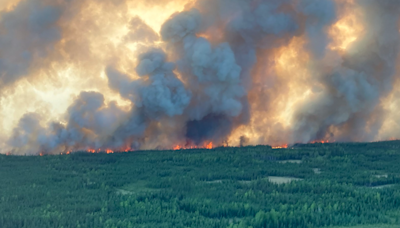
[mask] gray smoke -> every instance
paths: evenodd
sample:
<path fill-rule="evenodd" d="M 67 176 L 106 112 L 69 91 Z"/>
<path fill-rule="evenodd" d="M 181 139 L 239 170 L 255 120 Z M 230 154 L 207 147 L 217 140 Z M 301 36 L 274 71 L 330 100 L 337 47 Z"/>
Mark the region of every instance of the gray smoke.
<path fill-rule="evenodd" d="M 61 32 L 57 23 L 63 10 L 60 5 L 56 3 L 52 4 L 46 4 L 41 0 L 22 0 L 13 11 L 7 12 L 0 12 L 0 89 L 5 86 L 13 83 L 25 76 L 36 67 L 45 63 L 47 55 L 53 51 L 55 43 L 61 39 Z"/>
<path fill-rule="evenodd" d="M 68 109 L 66 116 L 68 124 L 62 124 L 54 122 L 49 124 L 49 126 L 42 126 L 41 121 L 42 117 L 35 113 L 28 113 L 19 122 L 18 127 L 14 129 L 13 136 L 9 139 L 9 144 L 15 148 L 14 153 L 21 153 L 32 154 L 40 152 L 45 153 L 50 153 L 54 151 L 67 151 L 80 149 L 99 148 L 104 148 L 107 142 L 106 138 L 110 137 L 120 125 L 120 121 L 128 114 L 124 112 L 113 102 L 105 106 L 103 94 L 95 92 L 82 92 L 75 101 Z"/>
<path fill-rule="evenodd" d="M 166 55 L 160 50 L 154 49 L 139 56 L 139 63 L 136 69 L 137 75 L 141 77 L 139 80 L 130 80 L 128 76 L 121 73 L 111 67 L 107 67 L 107 75 L 109 79 L 110 87 L 120 92 L 121 96 L 130 99 L 134 104 L 136 108 L 141 109 L 145 116 L 149 119 L 154 119 L 156 120 L 165 115 L 171 117 L 177 115 L 181 115 L 186 107 L 189 103 L 191 98 L 190 92 L 186 90 L 183 84 L 176 76 L 173 71 L 175 69 L 175 65 L 170 62 L 166 62 Z"/>
<path fill-rule="evenodd" d="M 395 71 L 399 45 L 399 29 L 400 3 L 396 1 L 386 1 L 382 2 L 361 0 L 357 3 L 365 10 L 365 29 L 366 33 L 357 44 L 355 53 L 349 53 L 343 57 L 343 62 L 335 67 L 329 74 L 322 74 L 315 72 L 315 77 L 323 84 L 324 89 L 317 98 L 298 111 L 295 130 L 293 134 L 293 142 L 306 142 L 317 139 L 322 139 L 332 136 L 333 139 L 341 141 L 370 141 L 375 137 L 382 123 L 382 117 L 370 121 L 375 112 L 380 112 L 382 107 L 379 106 L 380 99 L 389 93 L 392 89 L 393 78 Z M 345 129 L 337 134 L 332 134 L 338 129 Z"/>
<path fill-rule="evenodd" d="M 153 43 L 159 40 L 159 37 L 157 33 L 153 30 L 142 20 L 138 17 L 135 17 L 131 19 L 129 27 L 130 31 L 126 36 L 126 41 L 133 42 L 138 42 Z"/>
<path fill-rule="evenodd" d="M 105 69 L 109 87 L 129 103 L 128 107 L 119 106 L 116 102 L 105 103 L 104 95 L 98 92 L 81 92 L 67 111 L 63 123 L 53 122 L 46 125 L 39 114 L 29 113 L 22 117 L 7 144 L 14 148 L 13 153 L 52 153 L 83 149 L 133 149 L 170 148 L 175 144 L 199 145 L 211 141 L 218 145 L 226 142 L 234 130 L 249 124 L 260 136 L 258 143 L 269 143 L 276 138 L 289 143 L 328 139 L 340 141 L 373 140 L 381 127 L 383 109 L 379 102 L 392 90 L 399 44 L 399 1 L 358 0 L 355 4 L 363 10 L 365 33 L 354 45 L 351 52 L 340 53 L 328 49 L 330 41 L 327 30 L 338 18 L 338 2 L 327 0 L 197 0 L 190 9 L 174 14 L 163 25 L 158 36 L 140 17 L 126 18 L 129 32 L 125 35 L 123 41 L 141 44 L 135 61 L 115 55 L 119 47 L 104 47 L 102 61 L 99 65 Z M 80 49 L 74 46 L 84 47 L 77 38 L 76 28 L 65 26 L 72 14 L 65 14 L 60 27 L 61 12 L 72 12 L 68 7 L 81 8 L 87 2 L 59 3 L 33 0 L 20 2 L 13 11 L 1 13 L 0 28 L 0 87 L 14 82 L 31 71 L 34 65 L 45 66 L 49 53 L 58 52 L 52 49 L 68 33 L 61 52 L 67 57 L 54 59 L 58 61 L 73 59 L 84 66 L 86 59 L 94 59 L 92 49 Z M 311 84 L 319 86 L 314 87 L 315 96 L 294 110 L 293 125 L 284 130 L 280 123 L 260 123 L 250 122 L 252 116 L 267 114 L 273 107 L 269 103 L 278 94 L 289 88 L 271 83 L 273 76 L 268 69 L 275 65 L 267 60 L 279 49 L 298 37 L 306 38 L 304 47 L 310 54 Z M 243 135 L 238 138 L 240 146 L 254 143 L 253 139 Z M 131 61 L 132 68 L 120 68 L 119 61 Z M 111 1 L 107 3 L 124 9 L 124 1 Z M 274 126 L 270 129 L 262 129 L 262 126 Z M 156 5 L 161 1 L 150 1 Z M 102 28 L 94 26 L 98 31 Z"/>
<path fill-rule="evenodd" d="M 300 12 L 304 14 L 307 18 L 305 22 L 305 28 L 308 39 L 308 46 L 310 50 L 314 53 L 316 57 L 321 58 L 325 54 L 324 51 L 328 43 L 328 39 L 324 30 L 326 26 L 333 23 L 336 17 L 335 4 L 333 1 L 323 1 L 307 0 L 303 0 L 298 2 L 298 8 Z"/>

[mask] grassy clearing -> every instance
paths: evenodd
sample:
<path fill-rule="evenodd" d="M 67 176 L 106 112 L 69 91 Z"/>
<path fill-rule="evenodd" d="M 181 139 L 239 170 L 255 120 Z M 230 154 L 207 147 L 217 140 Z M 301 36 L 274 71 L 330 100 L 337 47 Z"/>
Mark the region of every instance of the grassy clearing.
<path fill-rule="evenodd" d="M 388 178 L 388 174 L 383 174 L 379 175 L 373 175 L 374 177 L 379 178 Z"/>
<path fill-rule="evenodd" d="M 392 184 L 388 184 L 386 185 L 382 185 L 370 187 L 368 188 L 375 189 L 380 189 L 393 187 L 396 185 Z"/>
<path fill-rule="evenodd" d="M 289 183 L 293 181 L 300 181 L 304 179 L 291 177 L 275 176 L 270 176 L 268 177 L 262 179 L 265 180 L 266 180 L 272 183 L 277 184 L 282 184 Z M 239 183 L 246 184 L 250 184 L 255 182 L 258 180 L 249 180 L 251 181 L 245 180 L 241 180 L 243 181 L 239 181 Z"/>
<path fill-rule="evenodd" d="M 298 164 L 302 163 L 302 160 L 280 160 L 282 161 L 278 161 L 278 163 L 283 163 L 281 164 L 290 163 Z"/>
<path fill-rule="evenodd" d="M 271 176 L 267 177 L 269 181 L 275 184 L 282 184 L 289 183 L 293 181 L 299 181 L 303 180 L 303 179 L 291 177 L 275 176 Z"/>
<path fill-rule="evenodd" d="M 117 189 L 117 193 L 119 194 L 126 195 L 137 194 L 147 192 L 151 192 L 158 191 L 158 189 L 155 189 L 147 187 L 148 182 L 144 181 L 138 181 L 138 182 L 130 184 L 123 186 L 122 187 Z"/>
<path fill-rule="evenodd" d="M 321 174 L 322 173 L 320 168 L 313 168 L 313 172 L 316 174 Z"/>
<path fill-rule="evenodd" d="M 277 184 L 282 184 L 289 183 L 293 181 L 300 181 L 304 179 L 291 177 L 275 176 L 270 176 L 262 179 L 267 180 L 272 183 Z M 258 180 L 245 181 L 243 180 L 244 181 L 239 181 L 239 183 L 246 184 L 250 184 Z"/>
<path fill-rule="evenodd" d="M 223 180 L 215 180 L 211 181 L 205 181 L 205 183 L 209 184 L 222 183 Z"/>

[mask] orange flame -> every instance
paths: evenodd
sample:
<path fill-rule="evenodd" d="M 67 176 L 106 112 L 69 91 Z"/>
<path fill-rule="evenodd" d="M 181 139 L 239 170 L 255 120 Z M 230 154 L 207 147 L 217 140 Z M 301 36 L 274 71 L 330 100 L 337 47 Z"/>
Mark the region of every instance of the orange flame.
<path fill-rule="evenodd" d="M 133 151 L 133 149 L 126 147 L 128 148 L 123 148 L 119 150 L 105 149 L 100 149 L 100 148 L 96 150 L 97 149 L 87 149 L 86 151 L 89 153 L 99 153 L 104 152 L 108 154 L 110 154 L 118 152 L 128 152 Z M 71 152 L 72 151 L 68 151 L 67 154 L 70 154 Z"/>
<path fill-rule="evenodd" d="M 199 145 L 187 145 L 183 146 L 178 144 L 178 145 L 173 146 L 173 150 L 190 149 L 213 149 L 214 147 L 213 143 L 212 142 L 208 142 L 207 144 L 207 142 L 202 145 L 198 146 Z"/>
<path fill-rule="evenodd" d="M 179 145 L 177 145 L 173 147 L 173 150 L 179 150 L 183 148 Z"/>
<path fill-rule="evenodd" d="M 330 142 L 329 140 L 315 140 L 311 142 L 312 144 L 319 143 L 323 144 L 327 143 L 331 143 Z"/>
<path fill-rule="evenodd" d="M 288 144 L 284 144 L 284 145 L 277 146 L 273 146 L 272 149 L 281 149 L 288 148 Z"/>
<path fill-rule="evenodd" d="M 209 143 L 204 147 L 207 149 L 213 149 L 213 143 L 211 142 Z"/>

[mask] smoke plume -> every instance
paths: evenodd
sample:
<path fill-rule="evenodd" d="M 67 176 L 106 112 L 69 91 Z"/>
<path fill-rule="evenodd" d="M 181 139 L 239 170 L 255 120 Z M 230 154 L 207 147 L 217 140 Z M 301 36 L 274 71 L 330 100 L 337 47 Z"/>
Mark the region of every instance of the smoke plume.
<path fill-rule="evenodd" d="M 231 145 L 268 144 L 276 146 L 317 141 L 363 141 L 386 140 L 400 137 L 398 89 L 400 84 L 398 73 L 400 2 L 395 0 L 380 1 L 370 0 L 213 0 L 141 1 L 109 0 L 100 2 L 69 0 L 8 0 L 0 10 L 0 130 L 0 152 L 17 154 L 62 153 L 80 150 L 98 150 L 115 151 L 149 149 L 166 149 Z"/>

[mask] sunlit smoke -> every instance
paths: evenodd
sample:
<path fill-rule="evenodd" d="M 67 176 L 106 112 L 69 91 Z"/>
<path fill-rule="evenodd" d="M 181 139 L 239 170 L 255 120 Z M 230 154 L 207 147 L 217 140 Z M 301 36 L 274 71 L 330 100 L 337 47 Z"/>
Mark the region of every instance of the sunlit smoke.
<path fill-rule="evenodd" d="M 110 0 L 98 2 L 83 0 L 1 0 L 0 8 L 0 152 L 10 154 L 67 154 L 82 150 L 94 153 L 110 153 L 149 149 L 182 149 L 199 148 L 210 149 L 221 146 L 239 146 L 268 144 L 275 148 L 287 148 L 296 143 L 387 140 L 400 138 L 399 111 L 400 78 L 398 62 L 400 2 L 395 0 L 380 1 L 368 0 L 163 0 L 140 1 Z"/>
<path fill-rule="evenodd" d="M 328 33 L 332 40 L 330 44 L 329 43 L 329 48 L 340 51 L 345 51 L 355 42 L 360 38 L 364 37 L 364 27 L 361 21 L 362 19 L 362 10 L 356 5 L 355 1 L 342 1 L 340 6 L 343 7 L 340 19 L 329 28 Z"/>

